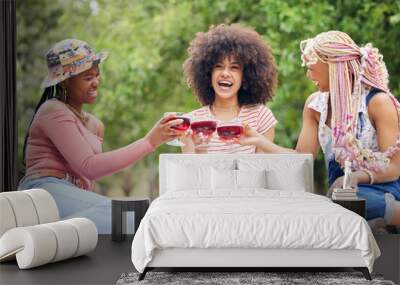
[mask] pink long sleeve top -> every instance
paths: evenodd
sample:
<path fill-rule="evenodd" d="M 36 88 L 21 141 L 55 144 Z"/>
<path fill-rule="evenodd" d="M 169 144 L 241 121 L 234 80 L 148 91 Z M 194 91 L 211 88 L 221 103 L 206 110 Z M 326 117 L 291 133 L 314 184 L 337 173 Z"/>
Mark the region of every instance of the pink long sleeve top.
<path fill-rule="evenodd" d="M 154 149 L 147 139 L 143 138 L 126 146 L 119 149 L 103 153 L 102 150 L 102 138 L 97 136 L 87 129 L 77 117 L 64 104 L 60 102 L 61 108 L 45 112 L 38 111 L 31 126 L 27 143 L 26 156 L 26 177 L 31 174 L 55 170 L 56 171 L 65 172 L 81 180 L 85 189 L 92 190 L 94 185 L 93 181 L 121 170 L 131 165 L 154 150 Z"/>

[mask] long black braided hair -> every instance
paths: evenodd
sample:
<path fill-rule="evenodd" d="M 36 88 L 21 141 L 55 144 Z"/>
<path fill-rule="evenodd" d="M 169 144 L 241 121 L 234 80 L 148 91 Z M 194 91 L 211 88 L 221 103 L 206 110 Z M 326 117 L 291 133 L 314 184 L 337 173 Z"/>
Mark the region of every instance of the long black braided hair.
<path fill-rule="evenodd" d="M 50 99 L 56 98 L 61 100 L 65 100 L 63 93 L 65 92 L 62 87 L 57 84 L 58 85 L 46 87 L 37 105 L 36 105 L 34 113 L 30 122 L 24 139 L 23 154 L 22 158 L 23 160 L 23 165 L 26 166 L 26 149 L 31 125 L 37 112 L 41 106 L 44 102 Z"/>

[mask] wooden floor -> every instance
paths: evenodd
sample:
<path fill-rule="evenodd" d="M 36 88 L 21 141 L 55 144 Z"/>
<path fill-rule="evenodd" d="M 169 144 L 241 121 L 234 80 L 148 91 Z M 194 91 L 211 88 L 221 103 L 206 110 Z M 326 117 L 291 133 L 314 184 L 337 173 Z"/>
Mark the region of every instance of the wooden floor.
<path fill-rule="evenodd" d="M 111 235 L 99 235 L 99 239 L 98 244 L 95 250 L 87 255 L 54 263 L 31 269 L 23 270 L 19 270 L 16 261 L 4 263 L 0 263 L 0 285 L 31 284 L 115 284 L 122 273 L 135 271 L 130 257 L 132 237 L 128 237 L 124 242 L 111 242 Z"/>

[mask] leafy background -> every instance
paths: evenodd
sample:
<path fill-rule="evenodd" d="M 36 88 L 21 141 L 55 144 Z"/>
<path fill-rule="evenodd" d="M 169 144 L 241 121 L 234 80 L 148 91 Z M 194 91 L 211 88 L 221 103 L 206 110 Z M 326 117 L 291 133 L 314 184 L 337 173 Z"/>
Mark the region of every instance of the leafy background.
<path fill-rule="evenodd" d="M 182 64 L 187 57 L 187 48 L 197 32 L 207 30 L 210 25 L 238 22 L 254 28 L 271 45 L 279 70 L 279 84 L 274 100 L 268 104 L 279 121 L 275 142 L 286 147 L 294 147 L 301 127 L 301 112 L 307 96 L 316 90 L 314 85 L 305 78 L 305 72 L 300 63 L 299 42 L 326 30 L 341 30 L 347 32 L 359 45 L 371 42 L 383 53 L 390 75 L 390 88 L 395 95 L 400 95 L 400 58 L 398 54 L 400 42 L 400 1 L 381 0 L 323 1 L 299 0 L 284 1 L 268 0 L 251 1 L 225 0 L 199 0 L 195 1 L 161 0 L 21 0 L 17 2 L 17 80 L 19 139 L 19 157 L 21 162 L 23 140 L 35 106 L 41 95 L 40 84 L 47 72 L 43 54 L 56 42 L 66 38 L 73 37 L 85 40 L 98 51 L 107 50 L 111 55 L 101 66 L 102 80 L 98 102 L 87 109 L 101 119 L 106 127 L 104 151 L 115 149 L 143 137 L 165 111 L 189 111 L 200 106 L 187 86 L 182 71 Z M 177 148 L 163 145 L 155 152 L 133 166 L 121 172 L 99 180 L 95 190 L 102 194 L 110 196 L 149 196 L 153 198 L 158 195 L 158 154 L 165 152 L 179 152 Z M 325 169 L 321 153 L 315 163 L 315 178 L 316 188 L 319 193 L 326 193 Z M 23 176 L 23 164 L 18 167 Z"/>

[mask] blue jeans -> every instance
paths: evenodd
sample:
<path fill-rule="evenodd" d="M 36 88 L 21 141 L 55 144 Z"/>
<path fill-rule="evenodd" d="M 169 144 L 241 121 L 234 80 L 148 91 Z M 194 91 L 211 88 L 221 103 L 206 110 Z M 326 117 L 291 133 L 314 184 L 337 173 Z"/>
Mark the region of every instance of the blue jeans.
<path fill-rule="evenodd" d="M 388 199 L 387 195 L 392 195 L 396 201 L 400 201 L 400 180 L 399 180 L 389 182 L 377 184 L 359 184 L 358 186 L 357 197 L 366 199 L 366 204 L 367 220 L 382 217 L 386 219 L 393 215 L 393 208 L 388 205 Z"/>
<path fill-rule="evenodd" d="M 43 177 L 34 179 L 22 181 L 17 189 L 21 190 L 39 188 L 47 190 L 53 197 L 57 205 L 61 219 L 67 219 L 77 217 L 83 217 L 92 220 L 96 226 L 99 234 L 111 234 L 111 199 L 102 195 L 81 189 L 77 187 L 73 184 L 65 180 L 53 177 Z M 133 232 L 134 216 L 130 215 L 128 218 L 128 225 L 132 225 L 128 229 L 128 233 Z"/>
<path fill-rule="evenodd" d="M 366 200 L 366 219 L 368 220 L 378 218 L 384 218 L 388 222 L 394 214 L 393 203 L 394 200 L 400 201 L 400 179 L 383 183 L 375 184 L 358 184 L 357 196 Z M 343 176 L 344 174 L 339 164 L 332 158 L 327 162 L 328 168 L 328 182 L 329 188 L 337 178 Z"/>

